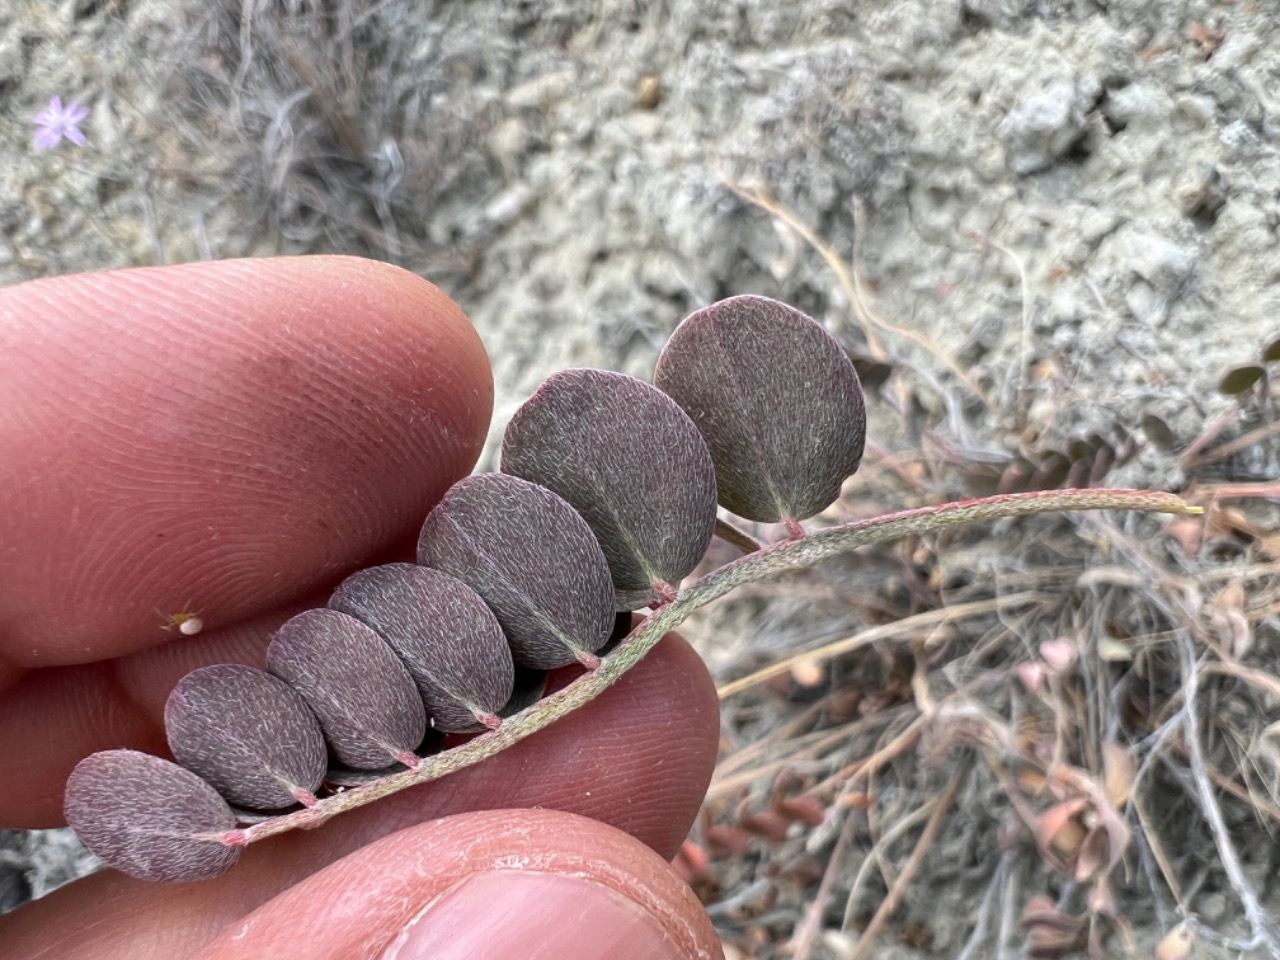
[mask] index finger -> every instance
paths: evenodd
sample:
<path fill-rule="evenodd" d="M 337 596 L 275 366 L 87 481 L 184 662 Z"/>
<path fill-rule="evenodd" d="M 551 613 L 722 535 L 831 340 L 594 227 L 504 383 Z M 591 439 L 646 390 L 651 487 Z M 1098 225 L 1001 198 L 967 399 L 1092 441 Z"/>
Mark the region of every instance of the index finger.
<path fill-rule="evenodd" d="M 406 534 L 452 482 L 469 472 L 479 454 L 491 415 L 492 381 L 484 346 L 459 308 L 430 283 L 397 268 L 356 258 L 314 257 L 193 264 L 53 278 L 0 290 L 0 658 L 12 668 L 91 662 L 164 641 L 164 616 L 194 608 L 208 625 L 228 625 L 279 606 L 353 567 Z"/>

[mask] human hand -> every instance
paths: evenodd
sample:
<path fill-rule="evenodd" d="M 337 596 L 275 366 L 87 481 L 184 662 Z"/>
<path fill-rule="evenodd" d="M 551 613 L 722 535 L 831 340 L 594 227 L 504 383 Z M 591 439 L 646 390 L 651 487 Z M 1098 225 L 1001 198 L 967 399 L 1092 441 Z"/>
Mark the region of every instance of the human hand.
<path fill-rule="evenodd" d="M 402 270 L 344 257 L 216 263 L 63 277 L 0 290 L 0 751 L 11 774 L 0 782 L 0 825 L 58 826 L 65 778 L 79 758 L 119 745 L 167 755 L 160 719 L 168 692 L 181 675 L 206 663 L 243 662 L 260 666 L 273 629 L 299 610 L 320 605 L 343 574 L 372 563 L 411 558 L 418 525 L 449 484 L 470 471 L 487 431 L 493 396 L 487 357 L 468 321 L 438 290 Z M 208 883 L 164 887 L 102 872 L 0 919 L 0 953 L 17 957 L 512 957 L 674 957 L 719 955 L 714 934 L 695 900 L 666 866 L 696 814 L 714 759 L 718 728 L 713 688 L 700 660 L 680 638 L 670 637 L 605 695 L 539 734 L 478 766 L 353 811 L 316 831 L 297 831 L 250 847 L 230 874 Z M 207 625 L 195 638 L 164 631 L 166 618 L 191 606 Z"/>

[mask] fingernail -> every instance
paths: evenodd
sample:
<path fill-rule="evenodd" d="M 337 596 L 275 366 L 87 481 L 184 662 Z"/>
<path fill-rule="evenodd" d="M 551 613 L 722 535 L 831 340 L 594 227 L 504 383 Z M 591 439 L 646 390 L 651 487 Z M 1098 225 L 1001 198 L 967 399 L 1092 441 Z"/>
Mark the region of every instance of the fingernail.
<path fill-rule="evenodd" d="M 633 901 L 599 883 L 581 878 L 527 871 L 501 871 L 474 875 L 441 896 L 415 917 L 383 955 L 383 960 L 504 960 L 514 957 L 541 960 L 650 960 L 671 955 L 672 944 L 656 918 Z"/>

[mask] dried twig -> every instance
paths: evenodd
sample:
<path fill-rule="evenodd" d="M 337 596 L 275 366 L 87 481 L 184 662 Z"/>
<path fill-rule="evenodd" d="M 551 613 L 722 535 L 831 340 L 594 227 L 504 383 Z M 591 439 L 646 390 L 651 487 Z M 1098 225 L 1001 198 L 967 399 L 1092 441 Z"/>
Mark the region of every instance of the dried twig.
<path fill-rule="evenodd" d="M 1195 705 L 1199 690 L 1200 670 L 1190 633 L 1183 631 L 1180 638 L 1179 651 L 1186 700 L 1191 707 L 1184 715 L 1184 740 L 1188 749 L 1189 768 L 1201 809 L 1211 827 L 1222 868 L 1241 903 L 1255 942 L 1266 949 L 1272 960 L 1280 960 L 1280 933 L 1274 920 L 1261 903 L 1256 892 L 1246 876 L 1232 841 L 1207 772 L 1201 745 L 1199 724 Z"/>
<path fill-rule="evenodd" d="M 731 544 L 746 553 L 752 553 L 763 549 L 764 545 L 753 537 L 718 516 L 715 522 L 714 534 L 722 540 Z"/>
<path fill-rule="evenodd" d="M 1280 433 L 1280 421 L 1273 421 L 1252 430 L 1211 450 L 1201 453 L 1196 452 L 1184 453 L 1180 460 L 1180 465 L 1185 461 L 1184 469 L 1193 470 L 1223 459 L 1264 441 Z M 1280 490 L 1280 485 L 1272 484 L 1259 485 L 1270 488 L 1271 492 L 1259 495 L 1273 497 L 1279 495 L 1276 491 Z"/>
<path fill-rule="evenodd" d="M 947 814 L 965 779 L 966 771 L 960 771 L 954 775 L 943 793 L 926 804 L 931 810 L 928 821 L 911 855 L 899 873 L 889 892 L 860 936 L 857 947 L 849 960 L 865 960 L 869 956 L 877 935 L 892 914 L 896 912 L 906 888 L 922 865 L 925 857 L 930 851 Z"/>
<path fill-rule="evenodd" d="M 1000 893 L 1008 886 L 1008 878 L 1011 871 L 1015 851 L 1009 850 L 1002 853 L 980 905 L 973 929 L 962 951 L 957 955 L 956 960 L 973 960 L 980 955 L 988 935 L 993 910 Z"/>
<path fill-rule="evenodd" d="M 824 913 L 832 892 L 837 874 L 852 836 L 856 819 L 851 812 L 846 812 L 844 823 L 825 869 L 819 888 L 805 912 L 804 919 L 797 929 L 792 939 L 793 960 L 808 960 L 814 943 L 821 930 Z"/>

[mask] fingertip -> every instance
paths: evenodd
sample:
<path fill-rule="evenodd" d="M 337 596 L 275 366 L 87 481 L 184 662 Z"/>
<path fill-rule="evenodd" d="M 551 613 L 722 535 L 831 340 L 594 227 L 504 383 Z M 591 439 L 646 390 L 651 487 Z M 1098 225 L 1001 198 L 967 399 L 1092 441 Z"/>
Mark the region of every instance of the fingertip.
<path fill-rule="evenodd" d="M 651 849 L 623 832 L 593 820 L 552 810 L 498 810 L 449 817 L 403 830 L 355 852 L 286 891 L 226 931 L 201 954 L 202 960 L 229 960 L 267 956 L 343 957 L 366 955 L 395 960 L 525 957 L 534 960 L 708 958 L 722 955 L 714 929 L 691 891 Z"/>
<path fill-rule="evenodd" d="M 173 638 L 162 625 L 189 604 L 213 628 L 261 613 L 354 566 L 406 534 L 450 484 L 470 471 L 483 445 L 492 409 L 492 379 L 483 345 L 461 310 L 429 282 L 398 268 L 346 256 L 229 261 L 53 278 L 0 290 L 6 348 L 0 355 L 0 466 L 0 507 L 11 548 L 0 558 L 0 654 L 16 667 L 76 663 L 122 654 Z"/>
<path fill-rule="evenodd" d="M 73 667 L 51 668 L 29 672 L 0 698 L 0 753 L 18 774 L 0 780 L 0 823 L 9 828 L 36 829 L 63 826 L 63 797 L 66 778 L 79 760 L 94 752 L 126 744 L 148 753 L 168 753 L 162 728 L 131 703 L 109 694 L 115 687 L 110 664 L 100 663 Z"/>

